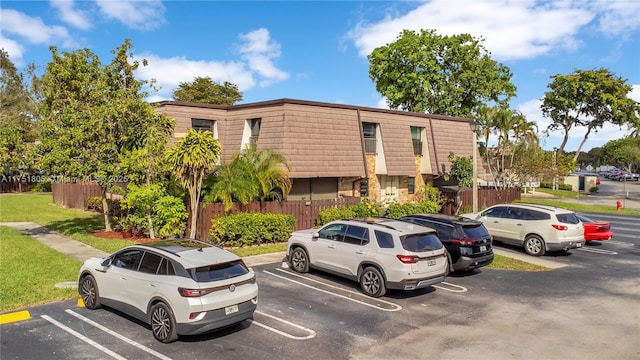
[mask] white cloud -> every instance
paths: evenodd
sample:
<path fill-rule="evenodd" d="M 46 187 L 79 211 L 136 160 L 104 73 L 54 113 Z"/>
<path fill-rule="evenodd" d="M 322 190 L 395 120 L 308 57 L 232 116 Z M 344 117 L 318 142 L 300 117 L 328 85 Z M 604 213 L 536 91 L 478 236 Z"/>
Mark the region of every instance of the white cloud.
<path fill-rule="evenodd" d="M 281 47 L 279 43 L 271 39 L 269 31 L 263 27 L 259 29 L 245 34 L 239 34 L 241 42 L 237 47 L 237 51 L 241 54 L 242 59 L 246 61 L 249 68 L 262 77 L 259 85 L 263 87 L 273 83 L 283 81 L 289 78 L 289 74 L 279 69 L 274 65 L 273 60 L 281 56 Z"/>
<path fill-rule="evenodd" d="M 162 58 L 153 54 L 139 54 L 134 57 L 140 61 L 144 59 L 148 60 L 148 66 L 141 66 L 135 74 L 142 79 L 147 80 L 155 79 L 157 85 L 161 87 L 160 92 L 156 97 L 167 99 L 171 99 L 173 90 L 175 90 L 180 82 L 192 82 L 195 77 L 210 77 L 212 80 L 220 82 L 228 81 L 238 86 L 240 91 L 245 91 L 255 86 L 255 82 L 252 72 L 241 62 L 201 61 L 193 60 L 189 60 L 183 57 Z"/>
<path fill-rule="evenodd" d="M 165 8 L 161 0 L 96 0 L 96 3 L 103 14 L 110 18 L 117 20 L 129 28 L 146 31 L 156 29 L 165 23 L 164 14 Z"/>
<path fill-rule="evenodd" d="M 0 48 L 4 49 L 7 53 L 12 63 L 17 67 L 21 67 L 23 64 L 23 54 L 25 50 L 23 46 L 18 42 L 14 40 L 6 38 L 0 34 Z"/>
<path fill-rule="evenodd" d="M 75 2 L 72 0 L 51 0 L 51 6 L 57 9 L 60 13 L 61 19 L 72 26 L 82 30 L 89 30 L 92 26 L 89 15 L 86 11 L 79 10 L 75 8 Z"/>
<path fill-rule="evenodd" d="M 628 97 L 638 102 L 640 102 L 640 85 L 632 85 L 632 90 Z"/>
<path fill-rule="evenodd" d="M 62 39 L 63 41 L 71 39 L 65 27 L 59 26 L 49 26 L 45 25 L 41 18 L 28 16 L 20 12 L 10 9 L 0 9 L 0 17 L 2 20 L 2 28 L 3 34 L 9 34 L 23 38 L 29 43 L 38 44 L 48 44 L 52 43 L 56 40 Z"/>
<path fill-rule="evenodd" d="M 484 0 L 469 1 L 465 0 L 433 0 L 420 5 L 405 15 L 395 16 L 390 15 L 378 23 L 361 23 L 347 34 L 354 42 L 361 56 L 366 56 L 375 48 L 393 42 L 403 29 L 415 30 L 426 29 L 434 29 L 439 35 L 449 35 L 468 33 L 477 38 L 481 37 L 485 38 L 484 46 L 499 60 L 520 59 L 527 59 L 546 54 L 558 48 L 575 49 L 580 45 L 577 35 L 580 29 L 594 19 L 595 14 L 587 9 L 577 6 L 586 3 L 579 2 L 574 5 L 565 1 L 550 2 L 538 4 L 533 0 L 506 0 L 502 1 Z"/>
<path fill-rule="evenodd" d="M 623 35 L 629 31 L 640 27 L 640 2 L 628 0 L 630 1 L 594 1 L 590 3 L 596 12 L 597 10 L 601 15 L 598 21 L 598 29 L 602 32 L 610 36 Z"/>

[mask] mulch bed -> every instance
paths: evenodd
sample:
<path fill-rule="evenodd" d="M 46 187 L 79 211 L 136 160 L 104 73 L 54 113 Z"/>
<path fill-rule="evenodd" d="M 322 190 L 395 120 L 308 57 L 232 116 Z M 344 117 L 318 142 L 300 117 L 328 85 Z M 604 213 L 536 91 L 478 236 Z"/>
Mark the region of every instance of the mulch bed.
<path fill-rule="evenodd" d="M 128 231 L 118 231 L 114 230 L 112 231 L 98 230 L 100 231 L 95 231 L 91 233 L 91 235 L 97 237 L 105 239 L 131 240 L 137 243 L 142 243 L 152 241 L 154 240 L 143 234 L 134 234 Z"/>

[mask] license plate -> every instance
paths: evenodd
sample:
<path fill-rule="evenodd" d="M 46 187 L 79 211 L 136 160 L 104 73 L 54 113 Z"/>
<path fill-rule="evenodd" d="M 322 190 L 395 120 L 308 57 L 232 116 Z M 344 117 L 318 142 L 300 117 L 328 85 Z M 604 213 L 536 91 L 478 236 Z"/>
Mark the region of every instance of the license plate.
<path fill-rule="evenodd" d="M 427 261 L 427 265 L 429 266 L 433 266 L 436 265 L 436 260 L 434 259 L 428 259 Z"/>
<path fill-rule="evenodd" d="M 487 249 L 488 248 L 484 245 L 482 245 L 481 247 L 480 245 L 480 250 L 481 252 L 485 252 Z"/>
<path fill-rule="evenodd" d="M 236 304 L 237 305 L 233 305 L 225 307 L 225 315 L 227 315 L 238 312 L 238 305 Z"/>
<path fill-rule="evenodd" d="M 578 248 L 582 247 L 582 243 L 577 243 L 576 246 L 576 248 Z"/>

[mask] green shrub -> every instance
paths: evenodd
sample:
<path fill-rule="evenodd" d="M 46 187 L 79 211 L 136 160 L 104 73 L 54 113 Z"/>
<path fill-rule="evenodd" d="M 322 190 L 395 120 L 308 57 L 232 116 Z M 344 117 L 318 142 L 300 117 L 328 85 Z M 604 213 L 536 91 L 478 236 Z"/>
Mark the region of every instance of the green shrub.
<path fill-rule="evenodd" d="M 98 212 L 103 213 L 102 196 L 93 196 L 86 199 L 86 208 L 89 210 Z M 119 217 L 125 213 L 121 206 L 120 199 L 115 199 L 107 198 L 107 203 L 109 207 L 109 215 Z"/>
<path fill-rule="evenodd" d="M 125 229 L 135 229 L 150 235 L 152 225 L 154 231 L 154 235 L 161 237 L 178 236 L 183 235 L 186 225 L 186 221 L 188 217 L 186 207 L 181 199 L 167 194 L 165 187 L 159 184 L 145 185 L 136 185 L 130 182 L 127 194 L 122 200 L 122 207 L 129 212 L 121 218 L 120 223 Z M 149 223 L 149 218 L 151 218 L 151 225 Z"/>
<path fill-rule="evenodd" d="M 593 186 L 595 187 L 591 187 L 589 191 L 593 193 L 595 193 L 599 192 L 599 187 L 597 186 Z"/>
<path fill-rule="evenodd" d="M 382 205 L 378 203 L 367 201 L 363 201 L 358 204 L 350 206 L 349 209 L 355 213 L 355 217 L 376 217 L 381 216 L 383 212 Z"/>
<path fill-rule="evenodd" d="M 279 214 L 245 213 L 239 213 L 237 214 L 218 217 L 212 219 L 212 226 L 209 233 L 209 241 L 220 246 L 239 247 L 257 245 L 268 243 L 284 242 L 288 239 L 295 228 L 296 220 L 293 215 Z"/>
<path fill-rule="evenodd" d="M 421 203 L 406 203 L 402 204 L 398 203 L 394 203 L 390 204 L 385 213 L 385 217 L 394 219 L 398 219 L 404 216 L 413 214 L 426 213 L 436 213 L 440 211 L 441 205 L 432 202 L 426 201 Z"/>
<path fill-rule="evenodd" d="M 332 207 L 330 208 L 323 209 L 319 211 L 318 216 L 316 223 L 317 226 L 321 226 L 327 223 L 335 220 L 346 219 L 350 219 L 356 217 L 356 213 L 351 208 L 343 207 Z"/>

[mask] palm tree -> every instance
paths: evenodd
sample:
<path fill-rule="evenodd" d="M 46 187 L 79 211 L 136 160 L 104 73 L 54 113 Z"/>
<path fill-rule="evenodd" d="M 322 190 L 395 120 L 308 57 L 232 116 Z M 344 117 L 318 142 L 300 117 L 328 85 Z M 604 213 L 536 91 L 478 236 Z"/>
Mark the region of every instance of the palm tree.
<path fill-rule="evenodd" d="M 167 160 L 172 173 L 180 185 L 184 187 L 189 194 L 190 200 L 190 207 L 191 225 L 189 237 L 194 238 L 196 234 L 196 228 L 198 211 L 197 211 L 202 188 L 202 184 L 205 177 L 214 167 L 220 157 L 221 149 L 220 143 L 213 137 L 211 132 L 207 131 L 198 131 L 190 128 L 185 137 L 177 141 L 167 152 Z"/>
<path fill-rule="evenodd" d="M 244 161 L 240 160 L 239 156 L 235 156 L 231 163 L 217 166 L 214 173 L 213 184 L 211 188 L 211 192 L 204 198 L 205 202 L 211 202 L 220 201 L 223 203 L 225 212 L 229 212 L 232 208 L 234 201 L 238 201 L 244 205 L 258 197 L 259 190 L 258 185 L 251 176 L 252 172 Z"/>
<path fill-rule="evenodd" d="M 246 147 L 239 155 L 240 160 L 245 161 L 250 169 L 253 177 L 259 186 L 258 200 L 262 201 L 273 200 L 282 200 L 286 194 L 288 194 L 291 188 L 291 181 L 289 175 L 291 167 L 286 158 L 282 155 L 271 149 L 265 149 L 258 151 L 256 145 L 254 144 Z"/>

